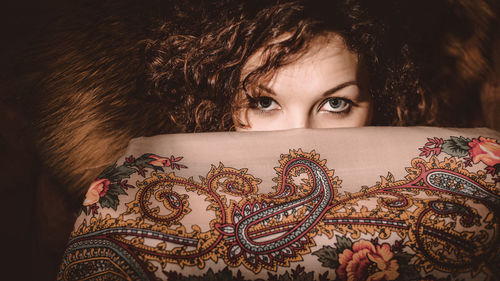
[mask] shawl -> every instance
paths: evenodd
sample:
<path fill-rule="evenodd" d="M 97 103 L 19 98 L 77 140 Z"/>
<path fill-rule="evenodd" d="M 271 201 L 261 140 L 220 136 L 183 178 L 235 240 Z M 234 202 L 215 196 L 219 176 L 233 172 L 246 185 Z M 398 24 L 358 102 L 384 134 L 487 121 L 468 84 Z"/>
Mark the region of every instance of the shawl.
<path fill-rule="evenodd" d="M 90 185 L 65 251 L 57 280 L 107 279 L 132 280 L 436 280 L 444 279 L 485 280 L 497 278 L 500 265 L 500 142 L 500 133 L 486 128 L 470 129 L 415 127 L 365 127 L 329 129 L 299 129 L 270 132 L 235 132 L 162 135 L 132 140 L 123 156 L 99 175 Z"/>

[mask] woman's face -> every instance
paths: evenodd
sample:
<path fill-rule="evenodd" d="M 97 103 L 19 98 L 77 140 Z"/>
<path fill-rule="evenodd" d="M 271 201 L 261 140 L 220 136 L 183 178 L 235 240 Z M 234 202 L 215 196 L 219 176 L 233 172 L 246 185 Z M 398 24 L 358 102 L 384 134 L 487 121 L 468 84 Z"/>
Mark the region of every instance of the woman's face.
<path fill-rule="evenodd" d="M 242 131 L 257 131 L 280 130 L 296 128 L 327 128 L 364 126 L 370 123 L 372 105 L 367 89 L 367 81 L 358 69 L 358 56 L 348 50 L 342 38 L 333 34 L 324 38 L 319 38 L 312 42 L 310 49 L 298 60 L 278 70 L 274 77 L 268 81 L 256 85 L 254 92 L 248 91 L 249 106 L 240 111 L 236 117 L 247 125 L 236 129 Z M 252 56 L 244 67 L 242 73 L 242 78 L 261 65 L 262 53 L 258 52 Z"/>

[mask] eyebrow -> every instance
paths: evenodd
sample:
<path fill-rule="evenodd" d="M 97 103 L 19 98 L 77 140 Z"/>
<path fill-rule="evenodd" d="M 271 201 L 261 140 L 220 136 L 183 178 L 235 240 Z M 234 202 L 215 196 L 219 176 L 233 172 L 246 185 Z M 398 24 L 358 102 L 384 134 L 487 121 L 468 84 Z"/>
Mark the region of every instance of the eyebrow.
<path fill-rule="evenodd" d="M 322 96 L 327 96 L 332 94 L 346 87 L 353 85 L 358 85 L 358 82 L 354 80 L 350 81 L 348 81 L 340 84 L 332 88 L 327 90 L 323 93 L 322 92 Z M 277 95 L 273 90 L 262 85 L 260 85 L 257 87 L 271 95 L 275 96 Z"/>

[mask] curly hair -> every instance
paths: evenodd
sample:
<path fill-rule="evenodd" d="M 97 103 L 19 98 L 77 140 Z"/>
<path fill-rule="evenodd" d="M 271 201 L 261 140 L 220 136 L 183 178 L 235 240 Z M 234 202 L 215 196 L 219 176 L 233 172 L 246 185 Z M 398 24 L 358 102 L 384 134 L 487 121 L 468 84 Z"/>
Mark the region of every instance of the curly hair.
<path fill-rule="evenodd" d="M 237 93 L 257 79 L 271 75 L 278 69 L 297 60 L 308 48 L 314 38 L 329 33 L 335 33 L 343 38 L 349 50 L 357 54 L 369 74 L 369 90 L 374 106 L 373 125 L 426 125 L 434 123 L 436 109 L 434 98 L 426 93 L 420 79 L 417 65 L 406 42 L 388 33 L 389 28 L 377 19 L 375 13 L 370 13 L 369 4 L 354 0 L 326 1 L 279 1 L 230 1 L 218 4 L 216 15 L 205 14 L 203 18 L 189 19 L 185 23 L 169 22 L 157 29 L 155 38 L 144 41 L 145 61 L 145 70 L 141 86 L 145 95 L 158 98 L 171 109 L 169 116 L 181 132 L 226 131 L 236 128 L 231 116 L 243 106 L 241 99 L 237 99 Z M 242 68 L 248 60 L 258 49 L 265 55 L 262 65 L 242 79 Z M 284 34 L 290 34 L 284 41 L 272 42 Z"/>
<path fill-rule="evenodd" d="M 141 2 L 130 0 L 91 0 L 72 3 L 42 36 L 43 41 L 29 46 L 30 51 L 22 54 L 32 72 L 20 76 L 9 95 L 12 100 L 35 100 L 25 114 L 32 115 L 39 157 L 68 190 L 83 194 L 88 183 L 105 167 L 124 151 L 131 138 L 169 133 L 233 130 L 235 126 L 232 115 L 246 105 L 238 97 L 242 89 L 253 86 L 253 81 L 271 76 L 281 67 L 298 60 L 320 36 L 331 33 L 340 35 L 349 49 L 357 55 L 369 77 L 369 89 L 374 111 L 373 125 L 416 125 L 471 126 L 471 115 L 478 111 L 473 102 L 489 70 L 490 37 L 499 33 L 493 27 L 498 22 L 489 0 L 476 1 L 473 5 L 466 1 L 334 0 L 152 0 Z M 245 77 L 242 70 L 251 57 L 263 50 L 265 55 L 263 64 Z M 15 67 L 7 67 L 12 76 L 16 76 Z M 457 22 L 468 28 L 456 27 Z"/>

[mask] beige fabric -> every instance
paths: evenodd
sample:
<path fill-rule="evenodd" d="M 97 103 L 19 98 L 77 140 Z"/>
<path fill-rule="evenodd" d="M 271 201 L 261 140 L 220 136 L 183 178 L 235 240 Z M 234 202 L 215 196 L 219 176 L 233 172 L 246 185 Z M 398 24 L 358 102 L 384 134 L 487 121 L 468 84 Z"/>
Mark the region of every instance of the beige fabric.
<path fill-rule="evenodd" d="M 468 280 L 490 279 L 498 268 L 499 218 L 498 212 L 500 191 L 497 181 L 500 159 L 499 133 L 488 129 L 474 129 L 365 127 L 361 128 L 309 130 L 302 129 L 276 132 L 238 132 L 164 135 L 132 140 L 124 156 L 117 160 L 116 165 L 106 171 L 91 185 L 67 249 L 58 278 L 62 280 L 98 276 L 119 276 L 123 278 L 180 278 L 192 275 L 207 278 L 207 270 L 219 277 L 230 273 L 234 279 L 241 273 L 245 279 L 293 276 L 313 280 L 321 278 L 394 280 L 398 278 L 443 278 L 451 275 Z"/>

